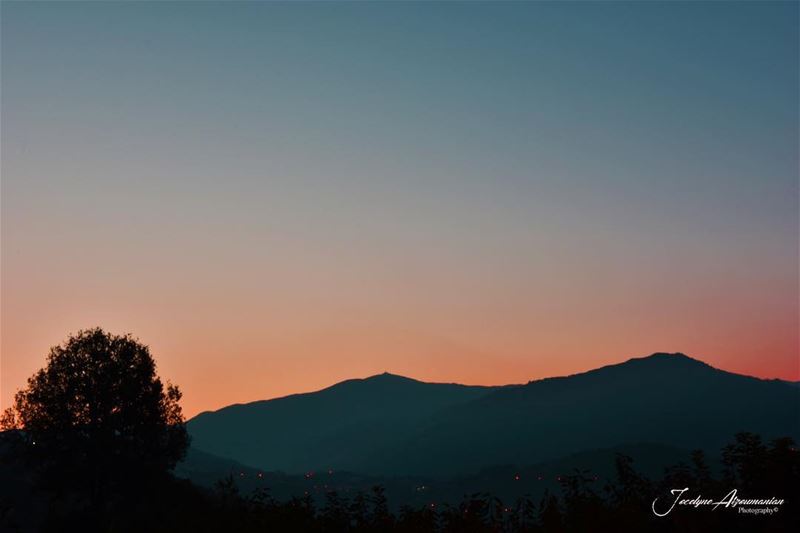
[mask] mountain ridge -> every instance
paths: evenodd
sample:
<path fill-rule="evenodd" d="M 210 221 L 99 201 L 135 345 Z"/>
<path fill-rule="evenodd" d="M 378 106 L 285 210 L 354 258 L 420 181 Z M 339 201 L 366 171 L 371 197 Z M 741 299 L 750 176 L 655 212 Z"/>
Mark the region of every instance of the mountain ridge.
<path fill-rule="evenodd" d="M 497 389 L 523 386 L 544 381 L 565 379 L 631 364 L 635 364 L 661 360 L 680 361 L 723 372 L 730 374 L 768 382 L 778 382 L 794 386 L 800 386 L 800 381 L 785 380 L 780 378 L 764 378 L 730 371 L 718 368 L 700 359 L 692 357 L 681 352 L 655 352 L 651 354 L 638 357 L 633 357 L 621 362 L 605 364 L 596 368 L 564 375 L 543 377 L 524 382 L 493 385 L 477 385 L 465 384 L 453 381 L 427 381 L 386 371 L 361 378 L 351 378 L 337 382 L 317 390 L 298 392 L 276 397 L 256 400 L 232 403 L 216 409 L 210 409 L 202 411 L 193 416 L 189 420 L 211 413 L 216 413 L 229 408 L 262 404 L 279 400 L 324 392 L 342 386 L 354 384 L 384 380 L 391 380 L 433 385 L 450 385 L 464 387 L 484 389 Z"/>
<path fill-rule="evenodd" d="M 468 388 L 473 389 L 490 389 L 506 387 L 520 386 L 523 384 L 489 385 L 471 385 L 454 382 L 428 382 L 386 371 L 381 373 L 372 375 L 362 378 L 350 378 L 316 390 L 304 392 L 298 392 L 272 398 L 242 402 L 233 403 L 216 409 L 202 411 L 191 417 L 188 421 L 193 420 L 203 415 L 211 413 L 217 413 L 226 409 L 244 406 L 250 406 L 298 397 L 322 393 L 345 386 L 379 382 L 399 382 L 429 385 L 444 385 Z"/>
<path fill-rule="evenodd" d="M 320 391 L 231 406 L 198 416 L 187 423 L 197 449 L 251 465 L 294 473 L 329 467 L 375 475 L 463 475 L 480 468 L 505 463 L 528 464 L 554 458 L 560 454 L 639 441 L 646 441 L 684 448 L 705 447 L 712 449 L 727 441 L 738 430 L 753 430 L 767 436 L 798 435 L 800 388 L 787 383 L 727 372 L 681 353 L 660 352 L 572 375 L 535 380 L 522 385 L 486 386 L 429 383 L 387 373 L 340 382 Z"/>

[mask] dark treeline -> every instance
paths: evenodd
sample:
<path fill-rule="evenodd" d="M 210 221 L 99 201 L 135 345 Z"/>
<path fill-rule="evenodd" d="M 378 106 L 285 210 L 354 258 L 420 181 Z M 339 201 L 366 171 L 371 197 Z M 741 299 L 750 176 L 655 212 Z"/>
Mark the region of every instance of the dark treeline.
<path fill-rule="evenodd" d="M 25 516 L 12 507 L 0 503 L 0 528 L 4 531 L 97 531 L 120 532 L 146 531 L 329 532 L 486 532 L 699 531 L 794 531 L 800 522 L 797 503 L 800 490 L 800 460 L 793 441 L 787 438 L 764 443 L 758 435 L 743 432 L 721 451 L 722 469 L 714 473 L 702 452 L 693 452 L 687 460 L 667 469 L 660 480 L 650 480 L 637 472 L 633 458 L 617 455 L 615 478 L 605 482 L 581 470 L 562 476 L 560 493 L 547 493 L 541 498 L 521 498 L 513 502 L 504 502 L 487 494 L 468 495 L 457 505 L 433 503 L 421 508 L 404 507 L 393 513 L 381 486 L 348 498 L 332 490 L 317 504 L 310 494 L 278 502 L 265 488 L 246 494 L 240 492 L 233 476 L 219 481 L 212 491 L 170 476 L 120 487 L 104 499 L 102 509 L 98 509 L 90 494 L 54 492 L 40 485 L 34 493 L 41 502 L 38 516 Z M 699 496 L 719 501 L 735 488 L 740 498 L 774 498 L 786 500 L 773 515 L 743 515 L 734 507 L 676 507 L 665 517 L 656 517 L 651 507 L 658 497 L 657 511 L 664 513 L 674 500 L 669 490 L 689 488 L 685 497 Z"/>

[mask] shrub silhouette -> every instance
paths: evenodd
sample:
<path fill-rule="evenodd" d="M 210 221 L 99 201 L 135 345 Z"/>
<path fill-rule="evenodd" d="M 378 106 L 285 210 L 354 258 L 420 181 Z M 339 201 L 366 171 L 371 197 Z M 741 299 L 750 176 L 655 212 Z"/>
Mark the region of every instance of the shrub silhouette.
<path fill-rule="evenodd" d="M 164 478 L 186 452 L 189 440 L 179 402 L 182 395 L 176 386 L 163 384 L 156 374 L 156 365 L 147 347 L 129 335 L 118 336 L 96 328 L 78 332 L 62 345 L 51 348 L 46 366 L 29 378 L 27 388 L 17 392 L 13 406 L 2 415 L 3 429 L 16 429 L 24 444 L 25 456 L 37 475 L 40 487 L 53 491 L 58 495 L 69 494 L 72 507 L 89 504 L 92 516 L 101 516 L 115 496 L 141 493 L 144 487 Z"/>

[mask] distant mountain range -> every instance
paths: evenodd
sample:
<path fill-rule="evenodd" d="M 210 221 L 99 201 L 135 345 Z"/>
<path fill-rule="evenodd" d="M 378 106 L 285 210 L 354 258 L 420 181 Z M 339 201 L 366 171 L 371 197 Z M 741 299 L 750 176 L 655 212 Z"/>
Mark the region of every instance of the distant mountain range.
<path fill-rule="evenodd" d="M 800 388 L 795 384 L 728 373 L 681 354 L 656 354 L 566 377 L 550 378 L 501 388 L 428 383 L 389 374 L 346 381 L 320 391 L 228 407 L 196 416 L 188 422 L 194 453 L 205 452 L 265 471 L 281 471 L 291 474 L 348 470 L 368 476 L 419 476 L 446 478 L 469 476 L 498 465 L 533 465 L 581 452 L 645 443 L 670 449 L 704 449 L 717 451 L 738 431 L 753 431 L 767 439 L 780 436 L 800 437 Z"/>

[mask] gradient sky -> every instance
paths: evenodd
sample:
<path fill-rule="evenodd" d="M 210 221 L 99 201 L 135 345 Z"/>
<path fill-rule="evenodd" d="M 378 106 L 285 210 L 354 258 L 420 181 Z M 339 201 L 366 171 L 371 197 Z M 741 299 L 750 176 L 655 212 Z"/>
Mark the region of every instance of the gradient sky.
<path fill-rule="evenodd" d="M 379 3 L 2 3 L 2 316 L 0 400 L 4 406 L 68 333 L 97 324 L 115 333 L 130 332 L 151 346 L 162 376 L 182 386 L 186 413 L 326 386 L 339 380 L 389 371 L 426 380 L 497 384 L 571 373 L 657 351 L 681 351 L 729 371 L 800 380 L 798 339 L 798 3 Z"/>

